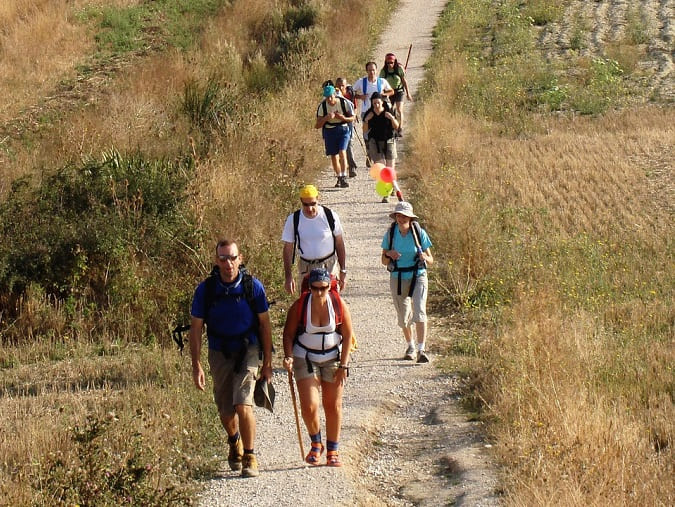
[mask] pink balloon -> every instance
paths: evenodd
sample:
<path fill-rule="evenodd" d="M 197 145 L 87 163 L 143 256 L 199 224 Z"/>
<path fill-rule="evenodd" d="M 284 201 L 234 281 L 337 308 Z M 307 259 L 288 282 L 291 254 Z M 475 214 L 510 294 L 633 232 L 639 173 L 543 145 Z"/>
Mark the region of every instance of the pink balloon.
<path fill-rule="evenodd" d="M 380 180 L 386 183 L 391 183 L 396 179 L 396 175 L 395 170 L 389 167 L 385 167 L 381 169 L 379 177 Z"/>
<path fill-rule="evenodd" d="M 384 165 L 378 162 L 373 164 L 372 164 L 369 171 L 369 175 L 375 180 L 378 181 L 380 172 L 384 166 Z"/>

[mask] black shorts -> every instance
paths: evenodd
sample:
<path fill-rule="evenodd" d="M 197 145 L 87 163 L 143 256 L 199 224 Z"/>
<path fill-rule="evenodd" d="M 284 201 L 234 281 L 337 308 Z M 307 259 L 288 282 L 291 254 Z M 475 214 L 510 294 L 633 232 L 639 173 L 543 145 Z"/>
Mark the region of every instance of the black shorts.
<path fill-rule="evenodd" d="M 404 89 L 399 89 L 394 91 L 394 94 L 390 96 L 390 101 L 393 103 L 402 102 L 405 94 Z"/>

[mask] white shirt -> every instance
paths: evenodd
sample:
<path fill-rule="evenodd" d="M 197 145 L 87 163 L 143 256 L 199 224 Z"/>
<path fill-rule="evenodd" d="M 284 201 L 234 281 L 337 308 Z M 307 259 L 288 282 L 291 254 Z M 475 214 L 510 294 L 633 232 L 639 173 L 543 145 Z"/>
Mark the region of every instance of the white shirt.
<path fill-rule="evenodd" d="M 321 259 L 328 256 L 333 252 L 334 246 L 333 235 L 336 237 L 343 235 L 343 231 L 338 214 L 333 210 L 331 210 L 335 221 L 335 226 L 332 236 L 330 228 L 323 206 L 319 206 L 317 216 L 310 219 L 301 211 L 298 228 L 299 241 L 298 248 L 298 254 L 303 258 L 309 260 Z M 293 214 L 290 214 L 285 223 L 282 235 L 282 241 L 289 243 L 294 243 Z"/>
<path fill-rule="evenodd" d="M 376 77 L 376 79 L 373 83 L 366 78 L 366 90 L 362 90 L 363 84 L 363 78 L 359 79 L 354 83 L 353 88 L 358 95 L 365 94 L 369 97 L 362 100 L 361 110 L 360 111 L 362 116 L 371 106 L 370 101 L 370 97 L 373 93 L 378 91 L 378 86 L 377 79 L 381 80 L 381 92 L 393 89 L 385 79 Z"/>

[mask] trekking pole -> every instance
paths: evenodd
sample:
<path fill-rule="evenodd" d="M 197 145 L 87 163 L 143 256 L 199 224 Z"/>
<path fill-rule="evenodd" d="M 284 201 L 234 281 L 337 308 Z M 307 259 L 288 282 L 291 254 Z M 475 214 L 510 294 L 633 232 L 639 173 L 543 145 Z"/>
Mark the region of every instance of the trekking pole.
<path fill-rule="evenodd" d="M 364 153 L 367 168 L 368 167 L 372 166 L 372 161 L 368 155 L 367 151 L 363 142 L 361 138 L 356 131 L 355 129 L 354 132 L 354 136 L 358 138 L 359 143 L 361 146 Z"/>
<path fill-rule="evenodd" d="M 404 66 L 404 70 L 407 70 L 408 63 L 411 52 L 412 46 L 412 42 L 409 47 L 409 49 L 407 55 L 406 61 Z"/>
<path fill-rule="evenodd" d="M 293 373 L 289 371 L 288 376 L 291 394 L 293 404 L 295 419 L 297 433 L 299 445 L 301 453 L 301 458 L 304 462 L 305 457 L 304 448 L 302 441 L 297 404 L 296 399 L 295 389 L 293 381 Z"/>

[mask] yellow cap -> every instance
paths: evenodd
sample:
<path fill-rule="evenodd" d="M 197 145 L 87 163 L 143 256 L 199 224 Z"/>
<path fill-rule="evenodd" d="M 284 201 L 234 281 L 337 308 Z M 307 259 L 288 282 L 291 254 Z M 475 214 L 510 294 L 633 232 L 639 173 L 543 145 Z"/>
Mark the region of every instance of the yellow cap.
<path fill-rule="evenodd" d="M 308 184 L 302 187 L 299 192 L 300 198 L 316 198 L 318 195 L 318 190 L 314 185 Z"/>

